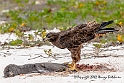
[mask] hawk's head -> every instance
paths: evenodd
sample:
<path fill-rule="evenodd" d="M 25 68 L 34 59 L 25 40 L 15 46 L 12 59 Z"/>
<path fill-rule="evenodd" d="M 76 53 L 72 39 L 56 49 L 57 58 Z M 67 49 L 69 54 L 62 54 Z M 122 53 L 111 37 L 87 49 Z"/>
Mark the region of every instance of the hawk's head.
<path fill-rule="evenodd" d="M 57 41 L 55 40 L 58 38 L 59 34 L 54 32 L 51 32 L 46 35 L 46 38 L 43 39 L 44 43 L 47 39 L 49 42 Z"/>

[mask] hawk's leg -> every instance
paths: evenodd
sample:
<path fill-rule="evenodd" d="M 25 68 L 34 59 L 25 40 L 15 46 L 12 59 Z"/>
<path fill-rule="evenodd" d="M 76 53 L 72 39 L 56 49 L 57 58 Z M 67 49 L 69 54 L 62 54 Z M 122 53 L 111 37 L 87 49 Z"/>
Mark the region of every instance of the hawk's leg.
<path fill-rule="evenodd" d="M 69 70 L 76 71 L 78 71 L 77 67 L 76 69 L 76 64 L 80 59 L 80 57 L 82 45 L 80 45 L 74 48 L 70 48 L 68 49 L 71 53 L 72 61 L 72 63 L 67 65 L 70 67 Z"/>

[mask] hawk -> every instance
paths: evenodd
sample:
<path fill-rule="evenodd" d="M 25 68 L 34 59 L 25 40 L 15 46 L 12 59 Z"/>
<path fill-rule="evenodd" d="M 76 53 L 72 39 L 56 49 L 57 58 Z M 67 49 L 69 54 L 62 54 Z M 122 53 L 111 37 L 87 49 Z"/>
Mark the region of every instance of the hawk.
<path fill-rule="evenodd" d="M 84 24 L 82 24 L 72 27 L 74 28 L 67 29 L 67 30 L 55 33 L 56 32 L 50 32 L 45 36 L 47 37 L 42 40 L 46 41 L 47 40 L 57 47 L 62 49 L 66 48 L 70 51 L 72 60 L 71 66 L 70 66 L 71 68 L 69 69 L 73 70 L 77 70 L 76 68 L 76 64 L 81 58 L 80 56 L 81 52 L 82 44 L 87 42 L 95 38 L 100 34 L 104 34 L 109 32 L 113 32 L 118 31 L 113 28 L 103 28 L 106 26 L 113 23 L 113 20 L 109 21 L 100 23 L 97 23 L 94 21 Z"/>

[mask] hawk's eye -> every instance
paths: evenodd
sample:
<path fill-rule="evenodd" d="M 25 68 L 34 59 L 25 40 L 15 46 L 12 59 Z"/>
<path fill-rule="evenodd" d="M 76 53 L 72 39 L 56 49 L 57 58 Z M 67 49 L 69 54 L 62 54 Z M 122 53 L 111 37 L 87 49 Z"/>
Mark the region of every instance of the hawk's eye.
<path fill-rule="evenodd" d="M 50 38 L 50 34 L 49 33 L 45 36 L 48 38 Z"/>
<path fill-rule="evenodd" d="M 48 37 L 48 34 L 45 36 Z"/>

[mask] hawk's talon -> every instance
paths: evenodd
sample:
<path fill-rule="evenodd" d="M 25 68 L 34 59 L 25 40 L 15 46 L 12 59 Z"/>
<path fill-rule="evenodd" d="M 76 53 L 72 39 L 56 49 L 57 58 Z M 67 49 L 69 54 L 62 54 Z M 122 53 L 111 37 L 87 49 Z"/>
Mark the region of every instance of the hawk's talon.
<path fill-rule="evenodd" d="M 74 71 L 78 72 L 78 69 L 76 67 L 76 63 L 72 62 L 71 64 L 65 63 L 69 68 L 66 69 L 68 70 Z"/>

